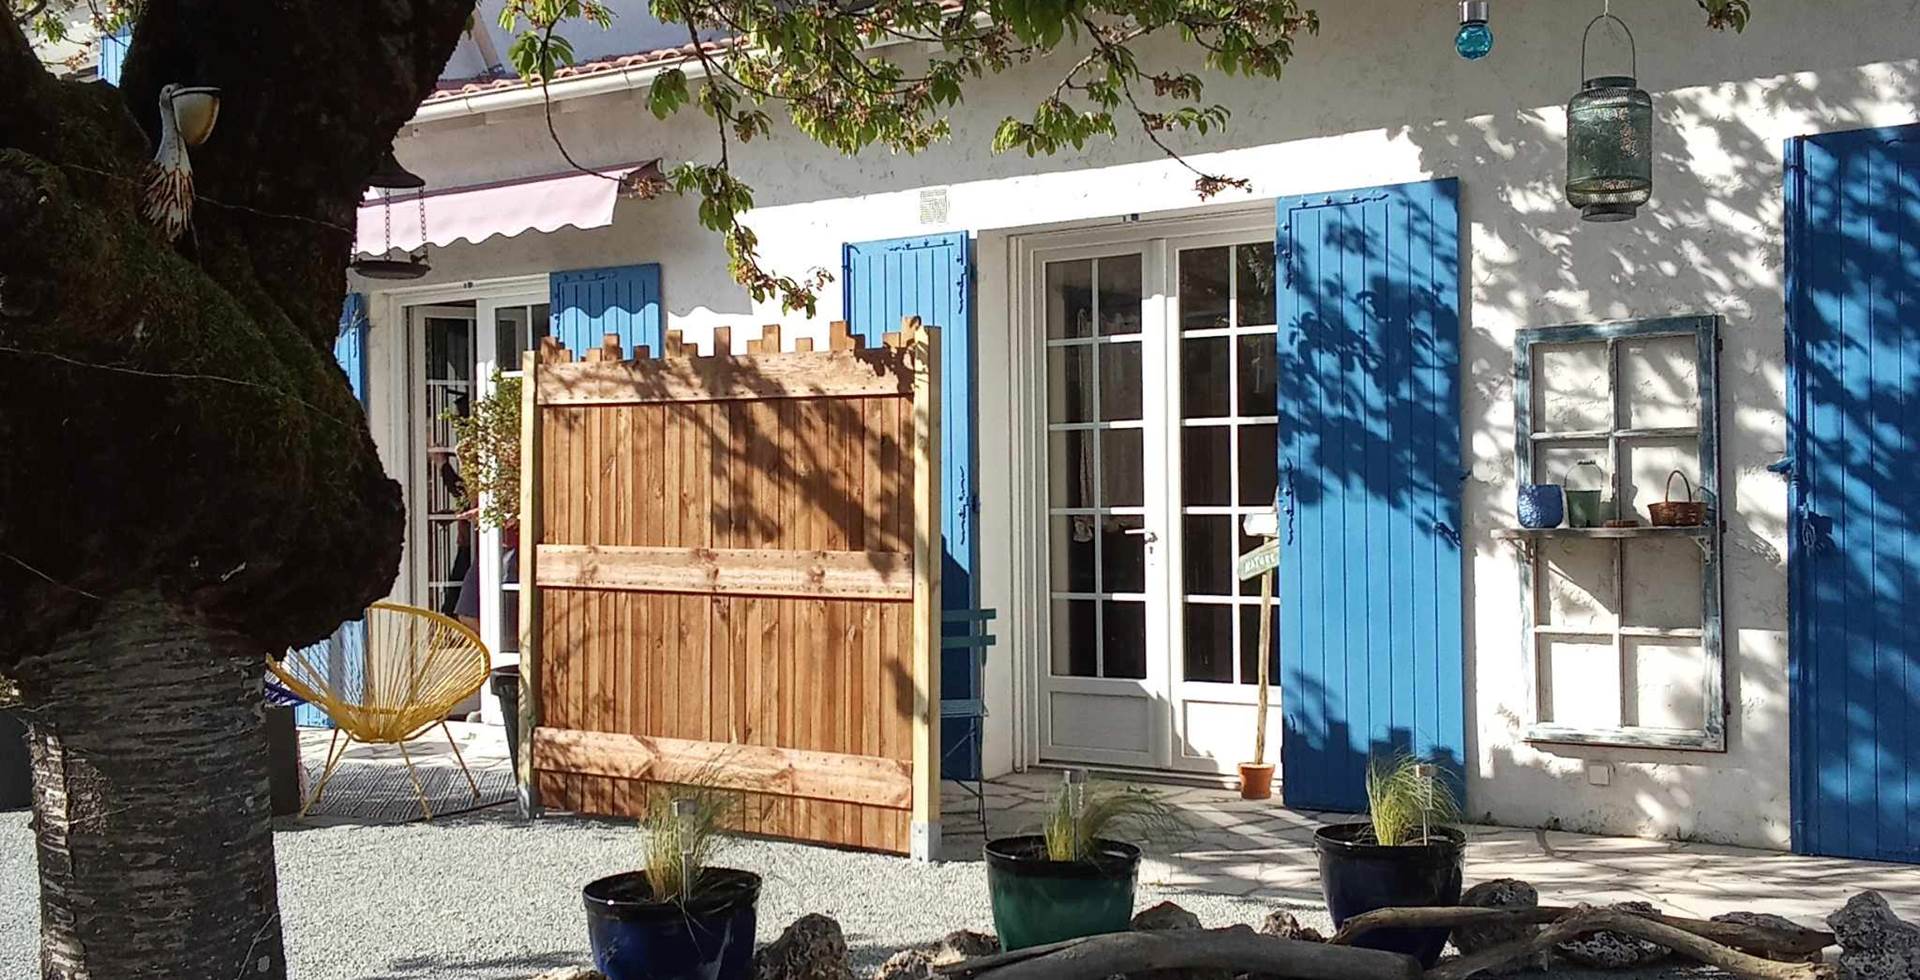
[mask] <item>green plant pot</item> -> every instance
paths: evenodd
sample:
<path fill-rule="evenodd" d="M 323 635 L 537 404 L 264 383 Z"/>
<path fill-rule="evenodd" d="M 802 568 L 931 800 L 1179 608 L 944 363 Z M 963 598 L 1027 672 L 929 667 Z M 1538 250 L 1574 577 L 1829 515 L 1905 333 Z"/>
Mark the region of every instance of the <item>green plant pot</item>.
<path fill-rule="evenodd" d="M 1587 528 L 1598 527 L 1611 518 L 1611 502 L 1605 499 L 1601 490 L 1565 490 L 1567 520 L 1568 526 Z"/>
<path fill-rule="evenodd" d="M 1012 950 L 1088 936 L 1125 931 L 1130 927 L 1141 851 L 1132 845 L 1108 840 L 1097 840 L 1094 858 L 1082 862 L 1060 862 L 1047 860 L 1044 838 L 1036 835 L 996 839 L 985 846 L 989 894 L 995 926 L 1003 949 Z"/>

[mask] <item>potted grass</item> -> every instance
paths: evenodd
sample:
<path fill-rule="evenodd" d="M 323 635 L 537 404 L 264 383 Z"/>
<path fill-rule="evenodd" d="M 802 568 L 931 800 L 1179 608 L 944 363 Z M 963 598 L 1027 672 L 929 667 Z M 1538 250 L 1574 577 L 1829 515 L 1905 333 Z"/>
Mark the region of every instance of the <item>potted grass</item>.
<path fill-rule="evenodd" d="M 26 723 L 17 689 L 11 680 L 0 676 L 0 811 L 24 809 L 31 805 L 32 774 L 26 732 Z"/>
<path fill-rule="evenodd" d="M 1102 782 L 1088 782 L 1084 771 L 1069 771 L 1050 805 L 1042 834 L 996 838 L 985 845 L 989 895 L 994 921 L 1003 949 L 1012 950 L 1080 937 L 1128 930 L 1132 914 L 1141 848 L 1114 838 L 1123 833 L 1145 838 L 1181 829 L 1177 813 L 1152 790 Z"/>
<path fill-rule="evenodd" d="M 1458 816 L 1458 804 L 1437 766 L 1409 757 L 1372 761 L 1366 774 L 1369 821 L 1325 826 L 1315 833 L 1323 895 L 1336 928 L 1353 916 L 1383 908 L 1457 905 L 1461 894 L 1464 833 L 1449 824 Z M 1396 928 L 1365 932 L 1355 944 L 1413 955 L 1431 969 L 1444 947 L 1451 930 Z"/>
<path fill-rule="evenodd" d="M 650 793 L 642 826 L 645 833 L 644 868 L 597 879 L 582 889 L 594 966 L 609 980 L 744 980 L 750 973 L 761 877 L 749 872 L 709 865 L 721 838 L 720 832 L 738 797 L 706 788 L 657 787 Z"/>

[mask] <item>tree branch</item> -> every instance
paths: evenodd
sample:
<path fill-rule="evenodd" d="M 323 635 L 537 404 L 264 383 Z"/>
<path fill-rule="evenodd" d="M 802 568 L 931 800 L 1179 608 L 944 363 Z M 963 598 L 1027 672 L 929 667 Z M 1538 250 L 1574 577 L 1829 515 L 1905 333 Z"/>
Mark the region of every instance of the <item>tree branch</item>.
<path fill-rule="evenodd" d="M 1606 909 L 1594 909 L 1577 912 L 1544 929 L 1532 938 L 1498 946 L 1440 964 L 1425 974 L 1425 980 L 1462 980 L 1553 949 L 1562 943 L 1603 930 L 1653 942 L 1688 958 L 1748 980 L 1832 980 L 1836 975 L 1831 965 L 1818 963 L 1788 963 L 1752 956 L 1680 928 L 1630 913 Z"/>

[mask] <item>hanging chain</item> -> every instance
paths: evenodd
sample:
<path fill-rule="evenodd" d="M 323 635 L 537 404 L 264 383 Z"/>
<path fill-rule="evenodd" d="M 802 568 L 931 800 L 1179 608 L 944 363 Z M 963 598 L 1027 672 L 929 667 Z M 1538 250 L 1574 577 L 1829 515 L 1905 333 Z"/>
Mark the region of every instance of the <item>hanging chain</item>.
<path fill-rule="evenodd" d="M 391 214 L 390 191 L 383 187 L 381 193 L 383 215 L 385 230 L 385 242 L 382 254 L 383 258 L 392 252 L 393 246 L 391 223 Z"/>
<path fill-rule="evenodd" d="M 418 222 L 421 241 L 419 246 L 421 256 L 424 257 L 428 239 L 427 214 L 424 185 L 417 191 L 418 215 Z"/>

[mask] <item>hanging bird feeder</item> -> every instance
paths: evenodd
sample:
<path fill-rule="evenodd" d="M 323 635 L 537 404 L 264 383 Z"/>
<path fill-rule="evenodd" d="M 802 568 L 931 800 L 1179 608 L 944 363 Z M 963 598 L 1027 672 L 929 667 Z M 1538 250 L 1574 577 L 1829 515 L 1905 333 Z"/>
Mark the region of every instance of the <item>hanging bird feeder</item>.
<path fill-rule="evenodd" d="M 148 170 L 148 179 L 142 195 L 141 212 L 146 219 L 158 226 L 169 241 L 177 240 L 191 224 L 194 195 L 192 171 L 187 149 L 201 145 L 211 136 L 219 115 L 220 91 L 217 87 L 168 84 L 161 88 L 158 98 L 158 115 L 161 132 L 154 159 Z"/>
<path fill-rule="evenodd" d="M 1652 188 L 1652 100 L 1648 93 L 1637 86 L 1637 53 L 1628 25 L 1607 11 L 1590 22 L 1582 38 L 1581 64 L 1582 88 L 1567 105 L 1568 168 L 1565 189 L 1568 204 L 1580 209 L 1584 220 L 1600 222 L 1626 221 L 1636 216 L 1638 209 L 1650 201 Z M 1630 74 L 1587 76 L 1587 44 L 1594 26 L 1610 19 L 1626 33 L 1630 57 Z"/>
<path fill-rule="evenodd" d="M 379 190 L 385 230 L 384 248 L 377 257 L 352 260 L 350 269 L 365 278 L 396 280 L 418 279 L 426 275 L 432 267 L 427 263 L 427 220 L 423 178 L 405 169 L 389 148 L 368 180 L 369 186 Z M 414 190 L 418 209 L 418 224 L 421 243 L 418 249 L 399 258 L 390 258 L 396 251 L 393 244 L 392 221 L 393 190 Z"/>

